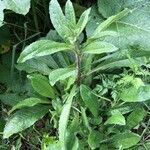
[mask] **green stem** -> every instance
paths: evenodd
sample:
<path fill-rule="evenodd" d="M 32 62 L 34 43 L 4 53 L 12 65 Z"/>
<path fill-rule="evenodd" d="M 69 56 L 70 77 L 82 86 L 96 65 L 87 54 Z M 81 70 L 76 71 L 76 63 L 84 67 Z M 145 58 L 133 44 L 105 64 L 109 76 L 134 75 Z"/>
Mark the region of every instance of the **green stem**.
<path fill-rule="evenodd" d="M 80 86 L 81 82 L 81 58 L 80 51 L 77 44 L 76 46 L 75 44 L 75 51 L 76 61 L 76 65 L 77 75 L 76 80 L 77 86 Z"/>

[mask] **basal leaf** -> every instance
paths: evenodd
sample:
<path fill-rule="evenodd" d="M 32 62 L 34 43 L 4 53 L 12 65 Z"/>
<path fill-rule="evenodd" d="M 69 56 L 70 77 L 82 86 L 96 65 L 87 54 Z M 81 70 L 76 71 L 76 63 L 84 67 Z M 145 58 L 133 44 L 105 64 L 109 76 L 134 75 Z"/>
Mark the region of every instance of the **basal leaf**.
<path fill-rule="evenodd" d="M 42 100 L 38 98 L 28 98 L 26 99 L 21 101 L 14 106 L 12 108 L 9 112 L 9 114 L 16 110 L 16 109 L 20 109 L 26 107 L 32 107 L 38 104 L 48 104 L 51 102 L 47 100 Z"/>
<path fill-rule="evenodd" d="M 49 40 L 39 40 L 41 41 L 37 41 L 33 43 L 26 47 L 20 55 L 20 57 L 18 59 L 18 63 L 22 63 L 32 58 L 43 56 L 49 55 L 60 51 L 69 50 L 73 48 L 69 45 L 64 43 L 60 43 Z"/>
<path fill-rule="evenodd" d="M 118 50 L 118 48 L 111 44 L 106 42 L 102 42 L 96 41 L 98 42 L 92 42 L 88 44 L 82 48 L 83 53 L 93 54 L 97 54 L 108 53 L 113 52 Z"/>
<path fill-rule="evenodd" d="M 68 23 L 63 13 L 59 4 L 57 0 L 51 0 L 49 7 L 49 10 L 51 21 L 54 27 L 58 33 L 62 38 L 66 40 L 67 39 L 71 36 L 72 36 L 72 32 L 70 28 L 68 27 Z"/>
<path fill-rule="evenodd" d="M 59 134 L 59 139 L 64 145 L 65 147 L 65 142 L 66 132 L 67 126 L 69 119 L 70 112 L 73 99 L 76 94 L 76 87 L 74 86 L 71 90 L 70 94 L 69 94 L 66 102 L 63 107 L 60 117 L 59 122 L 59 130 L 58 128 Z"/>
<path fill-rule="evenodd" d="M 115 111 L 115 115 L 114 113 L 111 117 L 109 117 L 105 123 L 105 125 L 110 124 L 123 125 L 127 124 L 126 123 L 124 116 L 118 111 L 116 113 Z"/>
<path fill-rule="evenodd" d="M 76 74 L 76 69 L 74 68 L 58 68 L 60 69 L 56 69 L 49 74 L 49 81 L 52 86 L 58 81 L 60 80 L 64 80 L 71 76 L 75 76 Z"/>
<path fill-rule="evenodd" d="M 92 92 L 90 88 L 85 85 L 82 84 L 80 87 L 80 93 L 83 100 L 85 104 L 91 112 L 95 117 L 98 117 L 99 108 L 98 99 Z"/>
<path fill-rule="evenodd" d="M 126 133 L 121 133 L 114 136 L 113 138 L 115 147 L 117 148 L 121 148 L 124 149 L 129 148 L 135 145 L 140 141 L 141 137 L 139 135 L 132 132 L 124 132 Z"/>
<path fill-rule="evenodd" d="M 5 126 L 3 134 L 3 138 L 8 138 L 12 135 L 16 133 L 20 132 L 33 125 L 37 120 L 42 118 L 49 110 L 49 106 L 40 105 L 36 105 L 36 106 L 28 108 L 24 108 L 18 111 L 11 116 L 7 122 Z"/>
<path fill-rule="evenodd" d="M 32 86 L 36 92 L 37 92 L 41 95 L 46 97 L 53 98 L 51 99 L 55 98 L 55 94 L 54 90 L 49 83 L 49 81 L 46 77 L 39 74 L 32 74 L 34 75 L 29 75 L 27 76 L 31 81 Z"/>

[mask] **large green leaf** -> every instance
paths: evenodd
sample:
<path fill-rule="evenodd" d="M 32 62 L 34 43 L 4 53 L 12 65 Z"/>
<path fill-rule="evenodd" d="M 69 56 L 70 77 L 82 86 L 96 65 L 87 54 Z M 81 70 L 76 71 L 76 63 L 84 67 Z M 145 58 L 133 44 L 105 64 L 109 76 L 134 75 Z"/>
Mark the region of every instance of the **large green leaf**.
<path fill-rule="evenodd" d="M 28 98 L 26 99 L 21 101 L 14 106 L 12 108 L 9 112 L 9 114 L 16 110 L 16 109 L 20 109 L 26 107 L 32 107 L 38 104 L 48 104 L 51 102 L 47 100 L 43 100 L 38 98 Z"/>
<path fill-rule="evenodd" d="M 39 40 L 41 41 L 37 41 L 33 43 L 26 47 L 20 55 L 20 57 L 18 59 L 18 63 L 22 63 L 32 58 L 48 55 L 61 51 L 73 49 L 72 48 L 70 45 L 64 43 L 60 43 L 49 40 Z"/>
<path fill-rule="evenodd" d="M 140 141 L 141 137 L 137 134 L 130 132 L 126 132 L 124 133 L 117 134 L 113 137 L 114 145 L 117 149 L 118 148 L 124 149 L 129 148 L 135 145 Z"/>
<path fill-rule="evenodd" d="M 20 0 L 22 1 L 18 0 L 4 0 L 5 5 L 6 9 L 9 9 L 17 13 L 25 15 L 27 14 L 30 8 L 30 1 L 32 0 Z"/>
<path fill-rule="evenodd" d="M 20 132 L 33 125 L 37 120 L 42 118 L 49 110 L 49 106 L 40 105 L 36 105 L 36 106 L 28 108 L 25 108 L 18 111 L 11 116 L 7 122 L 5 127 L 4 130 L 3 134 L 3 138 L 8 138 L 12 135 L 16 133 Z"/>
<path fill-rule="evenodd" d="M 150 31 L 150 22 L 149 20 L 150 12 L 148 11 L 150 7 L 150 2 L 149 4 L 148 0 L 145 0 L 146 4 L 142 5 L 138 5 L 138 7 L 136 7 L 136 3 L 133 3 L 133 6 L 135 5 L 135 9 L 134 6 L 133 8 L 128 15 L 127 15 L 120 20 L 118 20 L 108 29 L 114 30 L 118 32 L 119 36 L 118 38 L 114 38 L 110 37 L 106 39 L 109 40 L 117 46 L 118 46 L 122 49 L 124 49 L 132 47 L 133 49 L 133 46 L 136 54 L 137 52 L 138 54 L 139 50 L 149 51 L 150 49 L 150 45 L 148 41 L 149 41 L 150 37 L 149 33 Z M 111 3 L 108 4 L 111 5 Z"/>
<path fill-rule="evenodd" d="M 87 44 L 87 45 L 83 47 L 82 51 L 85 53 L 91 54 L 95 54 L 108 53 L 113 52 L 118 50 L 118 48 L 111 44 L 106 42 L 102 42 L 96 41 L 98 42 L 92 42 L 89 44 Z"/>
<path fill-rule="evenodd" d="M 40 95 L 51 98 L 55 98 L 55 95 L 54 90 L 49 83 L 49 81 L 46 77 L 39 74 L 32 74 L 34 75 L 29 75 L 27 76 L 31 81 L 32 86 L 36 92 L 38 92 Z"/>
<path fill-rule="evenodd" d="M 66 132 L 69 119 L 70 112 L 73 99 L 76 94 L 76 87 L 74 86 L 71 90 L 70 94 L 69 94 L 66 102 L 63 107 L 60 117 L 59 122 L 59 126 L 58 130 L 59 132 L 59 139 L 63 144 L 65 147 Z"/>
<path fill-rule="evenodd" d="M 94 116 L 97 117 L 98 117 L 99 108 L 98 99 L 92 92 L 90 88 L 85 85 L 81 85 L 80 88 L 80 93 L 82 98 L 85 103 L 85 104 L 89 109 Z"/>
<path fill-rule="evenodd" d="M 58 81 L 60 80 L 64 80 L 71 76 L 76 76 L 76 69 L 74 68 L 60 68 L 58 69 L 57 69 L 53 71 L 49 74 L 49 81 L 52 86 Z"/>
<path fill-rule="evenodd" d="M 143 120 L 147 113 L 143 108 L 136 108 L 127 118 L 127 128 L 130 129 L 134 128 L 136 126 Z"/>
<path fill-rule="evenodd" d="M 59 4 L 57 0 L 51 0 L 49 7 L 49 10 L 51 21 L 54 27 L 58 33 L 62 38 L 66 40 L 67 39 L 71 37 L 73 33 L 70 28 L 69 29 L 68 23 L 63 13 Z"/>
<path fill-rule="evenodd" d="M 150 4 L 148 0 L 143 0 L 145 1 L 136 1 L 138 2 L 132 1 L 131 8 L 131 9 L 130 13 L 120 20 L 117 21 L 107 28 L 107 30 L 109 30 L 117 32 L 119 36 L 117 38 L 111 36 L 105 37 L 105 41 L 110 42 L 114 45 L 119 48 L 119 51 L 114 54 L 110 56 L 105 57 L 105 59 L 100 59 L 101 62 L 97 68 L 96 71 L 110 68 L 118 67 L 127 66 L 129 67 L 131 63 L 128 59 L 127 55 L 130 55 L 132 59 L 133 58 L 137 60 L 135 61 L 141 65 L 139 66 L 144 65 L 145 62 L 143 56 L 148 57 L 149 55 L 150 45 L 149 41 L 150 37 L 149 31 L 150 33 L 150 23 L 149 18 L 150 14 L 149 12 Z M 114 1 L 110 1 L 112 2 L 107 3 L 106 7 L 113 6 Z M 109 11 L 106 9 L 102 9 L 106 12 Z M 126 3 L 130 3 L 128 1 L 122 1 Z M 140 4 L 142 3 L 143 5 Z M 95 24 L 96 26 L 96 21 Z"/>

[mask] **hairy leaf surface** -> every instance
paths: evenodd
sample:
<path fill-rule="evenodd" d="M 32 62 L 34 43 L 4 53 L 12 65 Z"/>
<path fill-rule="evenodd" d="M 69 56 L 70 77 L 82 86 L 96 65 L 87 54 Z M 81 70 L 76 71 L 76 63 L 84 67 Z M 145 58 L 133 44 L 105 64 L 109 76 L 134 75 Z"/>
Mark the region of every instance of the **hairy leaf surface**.
<path fill-rule="evenodd" d="M 75 76 L 76 75 L 76 71 L 75 68 L 58 68 L 60 69 L 56 69 L 49 74 L 49 81 L 52 86 L 58 81 L 60 80 L 64 80 L 69 77 L 71 76 Z"/>
<path fill-rule="evenodd" d="M 49 110 L 49 106 L 39 105 L 36 106 L 28 108 L 25 108 L 18 111 L 11 116 L 6 124 L 5 129 L 4 127 L 3 138 L 8 138 L 12 135 L 16 133 L 20 132 L 33 125 L 37 120 L 42 118 L 48 111 Z"/>
<path fill-rule="evenodd" d="M 39 40 L 41 41 L 37 41 L 33 43 L 26 47 L 20 55 L 20 57 L 18 59 L 18 63 L 22 63 L 32 58 L 43 56 L 49 55 L 60 51 L 70 50 L 72 47 L 69 45 L 64 43 L 60 43 L 49 40 Z"/>
<path fill-rule="evenodd" d="M 32 86 L 36 92 L 38 92 L 40 95 L 51 98 L 55 98 L 55 94 L 53 89 L 49 83 L 49 81 L 46 77 L 39 74 L 35 74 L 31 75 L 28 75 L 28 77 L 31 81 Z"/>

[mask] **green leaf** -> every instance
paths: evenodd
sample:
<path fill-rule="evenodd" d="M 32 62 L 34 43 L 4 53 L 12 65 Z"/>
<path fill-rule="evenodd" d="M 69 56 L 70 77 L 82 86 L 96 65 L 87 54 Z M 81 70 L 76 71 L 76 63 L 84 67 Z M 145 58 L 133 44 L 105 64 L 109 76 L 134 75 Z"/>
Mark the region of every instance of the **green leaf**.
<path fill-rule="evenodd" d="M 91 130 L 91 131 L 88 137 L 88 143 L 91 149 L 94 149 L 99 148 L 100 144 L 101 140 L 102 142 L 103 137 L 100 132 L 95 130 Z"/>
<path fill-rule="evenodd" d="M 97 42 L 92 42 L 83 47 L 82 50 L 84 53 L 93 54 L 97 54 L 108 53 L 113 52 L 118 50 L 118 48 L 111 44 L 106 42 L 102 42 L 96 41 Z"/>
<path fill-rule="evenodd" d="M 128 50 L 123 52 L 123 51 L 118 50 L 118 51 L 105 57 L 102 59 L 100 59 L 96 61 L 98 63 L 99 61 L 99 64 L 96 68 L 95 66 L 94 72 L 97 71 L 101 70 L 112 69 L 124 67 L 130 67 L 132 65 L 130 60 L 127 57 Z M 134 52 L 132 52 L 132 57 L 134 58 L 134 62 L 139 66 L 145 66 L 148 61 L 144 56 L 148 56 L 149 54 L 148 52 L 140 51 L 139 51 L 135 53 L 135 49 L 134 51 L 133 49 Z"/>
<path fill-rule="evenodd" d="M 60 117 L 59 122 L 59 126 L 58 130 L 59 134 L 59 140 L 63 143 L 65 144 L 66 134 L 67 126 L 69 119 L 70 112 L 73 99 L 76 94 L 76 87 L 74 86 L 71 90 L 70 94 L 69 94 L 66 102 L 63 107 Z"/>
<path fill-rule="evenodd" d="M 99 24 L 100 26 L 100 22 L 101 24 L 104 20 L 104 19 L 99 13 L 97 9 L 97 5 L 93 5 L 91 8 L 91 11 L 89 17 L 90 18 L 87 24 L 86 29 L 86 34 L 88 38 L 89 36 L 90 38 L 91 34 L 92 36 L 95 30 L 98 26 Z"/>
<path fill-rule="evenodd" d="M 32 86 L 36 92 L 37 92 L 41 95 L 46 97 L 53 98 L 51 99 L 55 98 L 55 94 L 54 90 L 49 83 L 49 81 L 46 77 L 39 74 L 32 74 L 34 75 L 29 75 L 27 76 L 31 81 Z"/>
<path fill-rule="evenodd" d="M 149 12 L 146 10 L 149 10 L 150 6 L 150 4 L 148 0 L 143 0 L 145 1 L 139 1 L 135 3 L 135 1 L 132 1 L 131 4 L 129 7 L 131 6 L 132 9 L 128 15 L 117 21 L 108 28 L 108 30 L 113 30 L 118 32 L 120 36 L 118 38 L 110 37 L 106 38 L 105 40 L 109 41 L 116 46 L 121 49 L 122 49 L 122 51 L 119 56 L 120 57 L 123 52 L 127 49 L 133 56 L 134 57 L 138 55 L 142 52 L 147 51 L 147 52 L 150 51 L 150 43 L 148 42 L 150 38 L 150 33 L 149 35 L 150 29 Z M 131 3 L 128 1 L 123 1 L 123 3 Z M 112 4 L 111 1 L 107 6 Z M 143 2 L 147 5 L 142 5 L 143 3 Z M 130 52 L 132 49 L 132 53 Z"/>
<path fill-rule="evenodd" d="M 123 8 L 124 7 L 122 7 L 125 2 L 126 1 L 120 0 L 110 0 L 112 1 L 106 0 L 100 0 L 96 1 L 98 2 L 98 8 L 99 14 L 100 12 L 103 16 L 103 17 L 107 18 L 120 12 Z"/>
<path fill-rule="evenodd" d="M 54 27 L 58 33 L 62 38 L 66 40 L 67 39 L 72 36 L 73 32 L 71 30 L 68 26 L 68 23 L 63 13 L 59 4 L 57 0 L 51 0 L 49 7 L 49 10 L 51 21 Z"/>
<path fill-rule="evenodd" d="M 74 150 L 72 149 L 77 150 L 78 150 L 79 146 L 78 139 L 76 136 L 76 135 L 79 130 L 79 118 L 80 117 L 76 116 L 75 117 L 72 121 L 67 130 L 66 139 L 65 141 L 66 149 L 70 150 Z"/>
<path fill-rule="evenodd" d="M 103 15 L 104 18 L 107 18 L 118 13 L 125 8 L 133 9 L 136 8 L 136 9 L 140 7 L 144 4 L 150 3 L 149 2 L 149 0 L 142 0 L 138 1 L 132 0 L 125 0 L 127 1 L 121 0 L 98 0 L 98 9 L 99 13 Z"/>
<path fill-rule="evenodd" d="M 109 36 L 118 37 L 120 35 L 115 31 L 106 31 L 108 30 L 100 32 L 100 34 L 95 35 L 94 38 L 89 38 L 88 41 L 92 41 L 100 38 Z"/>
<path fill-rule="evenodd" d="M 126 123 L 124 116 L 118 111 L 116 111 L 110 118 L 109 117 L 105 123 L 105 125 L 110 124 L 123 125 L 127 124 Z"/>
<path fill-rule="evenodd" d="M 50 40 L 39 40 L 41 41 L 37 41 L 33 43 L 26 47 L 20 55 L 20 57 L 18 59 L 18 63 L 22 63 L 32 58 L 44 56 L 49 55 L 60 51 L 69 50 L 73 48 L 69 45 L 64 43 L 55 42 Z"/>
<path fill-rule="evenodd" d="M 128 88 L 123 89 L 119 94 L 119 96 L 121 99 L 122 100 L 126 102 L 141 102 L 145 101 L 150 100 L 150 85 L 144 85 L 146 86 L 141 86 L 138 88 L 137 88 L 134 86 L 132 86 Z"/>
<path fill-rule="evenodd" d="M 37 106 L 26 108 L 24 108 L 18 111 L 11 116 L 7 122 L 5 127 L 4 129 L 3 136 L 4 140 L 5 138 L 9 138 L 12 135 L 16 133 L 20 132 L 33 125 L 37 120 L 42 118 L 49 110 L 49 106 L 39 105 L 35 105 Z"/>
<path fill-rule="evenodd" d="M 90 8 L 88 9 L 85 11 L 84 11 L 79 20 L 76 26 L 76 31 L 78 37 L 84 29 L 89 19 L 89 15 L 91 10 Z"/>
<path fill-rule="evenodd" d="M 111 24 L 124 17 L 125 16 L 130 12 L 129 9 L 126 9 L 122 11 L 121 12 L 114 16 L 109 17 L 109 18 L 100 24 L 96 29 L 93 34 L 90 38 L 95 38 L 100 36 L 98 35 L 100 35 L 102 31 L 106 30 Z"/>
<path fill-rule="evenodd" d="M 9 112 L 9 114 L 16 110 L 16 109 L 20 109 L 26 107 L 32 107 L 38 104 L 48 104 L 51 102 L 47 100 L 42 100 L 38 98 L 28 98 L 26 99 L 21 101 L 14 106 L 12 108 Z"/>
<path fill-rule="evenodd" d="M 83 122 L 86 128 L 90 131 L 91 131 L 91 127 L 90 127 L 88 118 L 86 112 L 86 108 L 81 107 L 81 113 L 83 120 Z"/>
<path fill-rule="evenodd" d="M 0 98 L 1 102 L 7 105 L 11 106 L 15 106 L 18 102 L 23 101 L 21 100 L 27 97 L 20 95 L 16 93 L 6 93 L 4 94 L 0 94 Z"/>
<path fill-rule="evenodd" d="M 27 62 L 17 64 L 16 67 L 18 70 L 24 71 L 28 73 L 33 73 L 38 72 L 45 75 L 49 75 L 49 74 L 51 70 L 44 60 L 41 58 L 36 59 L 38 58 L 34 59 L 36 58 L 25 61 Z"/>
<path fill-rule="evenodd" d="M 135 145 L 140 141 L 141 137 L 137 134 L 130 132 L 124 132 L 126 133 L 121 133 L 114 136 L 113 138 L 114 142 L 114 146 L 117 148 L 121 148 L 124 149 L 129 148 Z"/>
<path fill-rule="evenodd" d="M 60 68 L 58 69 L 57 69 L 53 71 L 49 74 L 49 81 L 52 86 L 58 81 L 60 80 L 64 80 L 71 76 L 76 76 L 76 72 L 75 68 Z"/>
<path fill-rule="evenodd" d="M 92 92 L 90 88 L 85 85 L 82 84 L 80 87 L 80 93 L 82 98 L 85 103 L 85 104 L 89 109 L 94 116 L 97 117 L 98 117 L 98 113 L 99 109 L 98 99 Z"/>
<path fill-rule="evenodd" d="M 30 0 L 20 0 L 22 1 L 18 0 L 4 0 L 5 5 L 6 9 L 9 9 L 19 14 L 25 15 L 29 12 L 30 6 Z"/>
<path fill-rule="evenodd" d="M 128 129 L 131 129 L 138 125 L 144 118 L 146 116 L 147 112 L 142 108 L 136 108 L 127 118 L 127 123 L 126 124 Z"/>
<path fill-rule="evenodd" d="M 75 27 L 76 23 L 76 19 L 74 9 L 72 4 L 70 0 L 67 0 L 65 8 L 65 15 L 68 22 L 68 25 L 71 24 L 70 28 L 71 27 Z"/>

